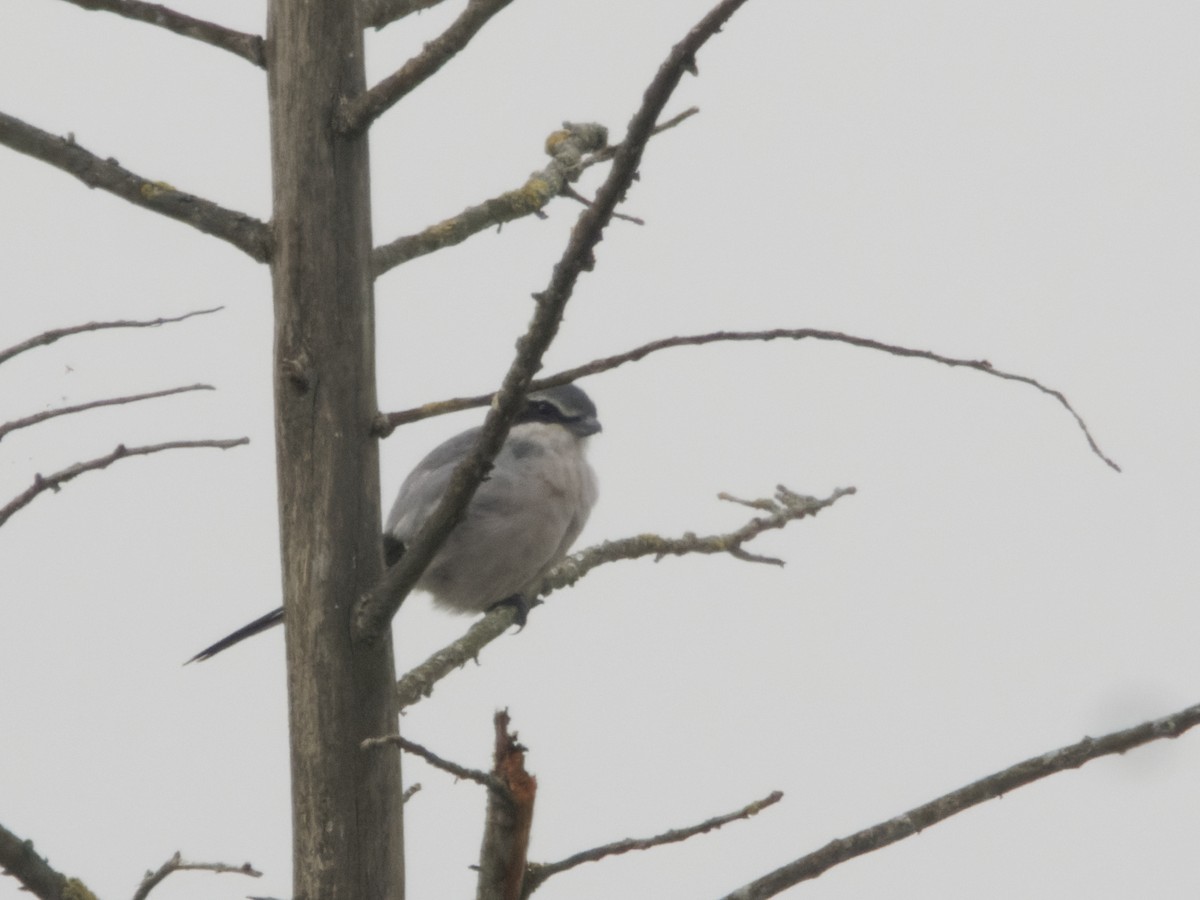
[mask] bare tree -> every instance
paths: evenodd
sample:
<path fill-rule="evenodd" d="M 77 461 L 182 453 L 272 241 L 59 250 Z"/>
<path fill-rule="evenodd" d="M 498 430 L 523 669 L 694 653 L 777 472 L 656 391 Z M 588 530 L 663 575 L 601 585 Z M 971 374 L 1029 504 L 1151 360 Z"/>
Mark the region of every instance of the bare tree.
<path fill-rule="evenodd" d="M 783 799 L 777 791 L 729 813 L 649 838 L 617 841 L 544 865 L 528 859 L 528 835 L 535 812 L 536 782 L 524 769 L 524 751 L 505 714 L 496 718 L 495 767 L 485 773 L 448 760 L 395 733 L 401 709 L 419 701 L 513 624 L 512 609 L 490 611 L 456 641 L 397 679 L 390 630 L 392 617 L 482 482 L 528 390 L 602 373 L 672 347 L 741 341 L 824 341 L 949 366 L 1024 385 L 1051 397 L 1072 416 L 1092 453 L 1119 472 L 1063 392 L 1034 378 L 971 359 L 825 329 L 803 328 L 672 337 L 537 379 L 579 277 L 595 265 L 595 249 L 639 172 L 643 151 L 654 136 L 691 115 L 666 116 L 675 88 L 746 0 L 721 0 L 669 49 L 619 141 L 597 123 L 566 123 L 545 141 L 550 161 L 524 183 L 412 234 L 377 243 L 372 233 L 369 133 L 374 122 L 447 65 L 512 0 L 471 0 L 445 31 L 378 84 L 367 85 L 363 29 L 381 28 L 438 3 L 424 0 L 270 0 L 265 40 L 139 0 L 67 0 L 87 9 L 106 11 L 222 49 L 267 72 L 271 135 L 272 213 L 269 223 L 138 174 L 76 142 L 0 112 L 0 142 L 145 209 L 188 224 L 270 266 L 274 317 L 275 438 L 286 628 L 293 818 L 294 895 L 303 898 L 402 898 L 404 894 L 404 788 L 395 746 L 487 791 L 488 803 L 477 896 L 490 900 L 526 898 L 554 874 L 616 854 L 676 842 L 755 815 Z M 376 395 L 374 279 L 395 267 L 521 217 L 536 215 L 559 197 L 585 205 L 555 266 L 533 301 L 529 325 L 496 392 L 381 413 Z M 849 859 L 903 838 L 971 806 L 1097 757 L 1180 734 L 1200 721 L 1197 706 L 1177 714 L 1028 760 L 779 867 L 729 894 L 729 898 L 767 898 Z M 442 503 L 399 565 L 384 573 L 377 539 L 381 529 L 378 441 L 397 427 L 426 417 L 491 404 L 477 447 L 460 468 Z M 848 487 L 815 499 L 780 485 L 769 498 L 726 500 L 755 511 L 740 528 L 704 536 L 641 535 L 583 550 L 550 573 L 545 593 L 572 584 L 598 565 L 641 557 L 722 553 L 753 563 L 781 563 L 747 546 L 761 534 L 813 516 L 855 491 Z M 11 832 L 0 831 L 0 864 L 40 898 L 71 897 L 77 886 Z M 126 457 L 182 447 L 232 447 L 243 440 L 211 439 L 126 447 L 43 477 L 0 510 L 0 524 L 43 492 Z M 209 388 L 198 384 L 81 404 L 23 417 L 0 428 L 0 435 L 62 415 Z M 172 872 L 192 868 L 256 875 L 251 866 L 185 862 L 177 855 L 142 881 L 138 900 Z M 0 361 L 73 333 L 162 322 L 103 322 L 43 333 L 0 354 Z M 609 171 L 593 198 L 572 187 L 583 171 L 602 163 Z"/>

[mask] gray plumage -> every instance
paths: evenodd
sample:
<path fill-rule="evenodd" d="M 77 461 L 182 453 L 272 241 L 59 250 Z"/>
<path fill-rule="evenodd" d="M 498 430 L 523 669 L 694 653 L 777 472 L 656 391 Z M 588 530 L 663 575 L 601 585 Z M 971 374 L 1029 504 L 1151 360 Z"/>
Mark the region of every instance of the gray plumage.
<path fill-rule="evenodd" d="M 566 385 L 531 393 L 494 462 L 492 471 L 475 493 L 463 517 L 435 555 L 415 587 L 429 593 L 440 608 L 467 614 L 485 611 L 500 602 L 516 602 L 522 619 L 547 571 L 562 560 L 582 530 L 598 495 L 595 474 L 586 459 L 587 437 L 601 430 L 592 401 L 575 385 Z M 385 525 L 383 538 L 386 563 L 392 566 L 438 504 L 458 463 L 474 448 L 480 429 L 474 427 L 447 440 L 428 453 L 403 482 Z M 284 620 L 282 607 L 240 629 L 192 658 L 205 659 Z"/>

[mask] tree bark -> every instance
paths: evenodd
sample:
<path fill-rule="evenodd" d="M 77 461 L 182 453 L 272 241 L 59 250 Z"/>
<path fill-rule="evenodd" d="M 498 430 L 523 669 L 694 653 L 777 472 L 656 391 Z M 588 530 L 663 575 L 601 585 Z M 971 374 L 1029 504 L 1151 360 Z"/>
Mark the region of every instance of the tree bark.
<path fill-rule="evenodd" d="M 402 795 L 398 754 L 361 752 L 361 739 L 395 731 L 394 668 L 390 638 L 366 648 L 353 647 L 348 617 L 357 597 L 375 583 L 381 574 L 378 452 L 370 427 L 376 411 L 368 146 L 366 134 L 338 135 L 332 127 L 339 100 L 359 94 L 365 87 L 362 35 L 354 0 L 270 0 L 267 41 L 273 181 L 276 439 L 286 628 L 293 806 L 294 896 L 298 900 L 396 900 L 403 897 Z"/>

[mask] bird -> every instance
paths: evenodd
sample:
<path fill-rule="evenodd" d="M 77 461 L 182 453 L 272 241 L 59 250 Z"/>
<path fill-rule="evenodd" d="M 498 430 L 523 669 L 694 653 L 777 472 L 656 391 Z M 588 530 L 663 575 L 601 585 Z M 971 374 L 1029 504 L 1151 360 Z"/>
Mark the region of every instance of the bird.
<path fill-rule="evenodd" d="M 586 455 L 589 438 L 602 430 L 594 403 L 578 385 L 566 384 L 530 392 L 486 478 L 414 587 L 431 595 L 435 606 L 452 613 L 477 614 L 502 604 L 514 605 L 521 626 L 546 573 L 564 558 L 585 525 L 598 496 L 597 479 Z M 387 518 L 382 539 L 385 565 L 394 566 L 440 501 L 458 464 L 472 452 L 481 431 L 480 425 L 453 436 L 430 451 L 405 478 Z M 282 606 L 250 623 L 198 653 L 189 662 L 206 660 L 254 635 L 284 622 Z"/>

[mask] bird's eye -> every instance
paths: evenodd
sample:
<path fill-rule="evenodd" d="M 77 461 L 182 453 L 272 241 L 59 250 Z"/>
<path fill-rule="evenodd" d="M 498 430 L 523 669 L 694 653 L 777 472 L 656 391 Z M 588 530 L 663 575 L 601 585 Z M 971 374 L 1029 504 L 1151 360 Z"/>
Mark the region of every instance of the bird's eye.
<path fill-rule="evenodd" d="M 546 401 L 535 401 L 532 405 L 534 412 L 540 417 L 549 418 L 553 418 L 557 416 L 558 412 L 554 405 Z"/>

